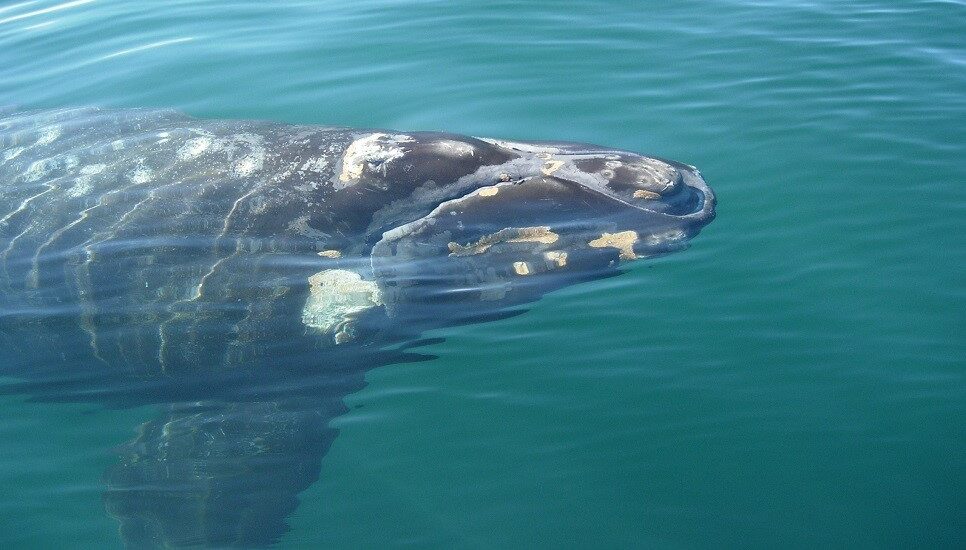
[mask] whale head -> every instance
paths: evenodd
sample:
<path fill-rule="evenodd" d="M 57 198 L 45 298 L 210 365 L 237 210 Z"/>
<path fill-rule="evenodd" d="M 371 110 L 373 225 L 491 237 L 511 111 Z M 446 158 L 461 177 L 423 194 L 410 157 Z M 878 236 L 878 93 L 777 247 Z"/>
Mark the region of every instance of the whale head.
<path fill-rule="evenodd" d="M 715 217 L 715 196 L 695 167 L 680 163 L 592 145 L 551 142 L 524 143 L 426 134 L 415 137 L 393 167 L 384 171 L 387 178 L 405 179 L 405 167 L 426 166 L 429 160 L 435 174 L 448 174 L 434 182 L 435 198 L 446 197 L 410 220 L 384 229 L 371 249 L 371 268 L 388 314 L 403 318 L 456 318 L 530 301 L 555 288 L 616 273 L 624 263 L 680 250 Z"/>

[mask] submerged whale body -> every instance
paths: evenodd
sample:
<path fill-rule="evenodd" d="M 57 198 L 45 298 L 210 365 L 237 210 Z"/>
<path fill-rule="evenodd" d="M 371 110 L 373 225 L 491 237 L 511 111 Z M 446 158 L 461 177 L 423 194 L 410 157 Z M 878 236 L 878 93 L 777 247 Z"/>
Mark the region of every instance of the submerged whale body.
<path fill-rule="evenodd" d="M 403 132 L 196 119 L 172 111 L 74 109 L 7 114 L 0 122 L 0 372 L 25 381 L 14 389 L 45 399 L 162 404 L 162 415 L 144 425 L 105 477 L 107 511 L 119 519 L 124 542 L 133 547 L 198 544 L 256 546 L 277 541 L 301 491 L 317 479 L 322 457 L 336 433 L 326 423 L 345 410 L 341 398 L 362 387 L 365 369 L 410 358 L 423 329 L 507 315 L 554 288 L 614 274 L 622 262 L 678 250 L 714 217 L 714 197 L 695 167 L 623 151 L 575 143 L 505 141 L 434 132 Z"/>

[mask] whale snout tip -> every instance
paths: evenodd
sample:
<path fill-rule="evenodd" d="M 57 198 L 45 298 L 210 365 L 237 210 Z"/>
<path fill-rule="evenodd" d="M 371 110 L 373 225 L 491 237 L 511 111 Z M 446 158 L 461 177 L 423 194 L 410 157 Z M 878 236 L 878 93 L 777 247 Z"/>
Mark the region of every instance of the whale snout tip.
<path fill-rule="evenodd" d="M 600 236 L 587 242 L 590 248 L 618 249 L 620 260 L 631 260 L 656 256 L 687 248 L 692 238 L 713 221 L 716 215 L 716 196 L 697 169 L 691 166 L 645 158 L 646 166 L 657 166 L 665 169 L 660 172 L 650 171 L 632 181 L 616 182 L 608 181 L 609 191 L 615 194 L 617 199 L 627 206 L 611 226 L 616 228 L 601 232 Z"/>

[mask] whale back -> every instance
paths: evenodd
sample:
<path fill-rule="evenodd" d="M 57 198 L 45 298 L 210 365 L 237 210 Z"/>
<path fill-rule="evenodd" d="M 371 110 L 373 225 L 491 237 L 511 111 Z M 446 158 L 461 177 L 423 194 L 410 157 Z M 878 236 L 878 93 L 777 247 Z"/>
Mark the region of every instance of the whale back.
<path fill-rule="evenodd" d="M 239 121 L 201 121 L 168 111 L 137 110 L 129 111 L 70 110 L 10 116 L 0 121 L 0 332 L 5 353 L 35 369 L 60 363 L 85 364 L 142 373 L 169 372 L 266 362 L 284 353 L 289 361 L 314 340 L 293 338 L 284 343 L 284 350 L 274 349 L 272 336 L 304 334 L 300 316 L 310 275 L 318 271 L 319 255 L 339 233 L 337 216 L 325 210 L 337 159 L 352 140 L 349 130 Z"/>

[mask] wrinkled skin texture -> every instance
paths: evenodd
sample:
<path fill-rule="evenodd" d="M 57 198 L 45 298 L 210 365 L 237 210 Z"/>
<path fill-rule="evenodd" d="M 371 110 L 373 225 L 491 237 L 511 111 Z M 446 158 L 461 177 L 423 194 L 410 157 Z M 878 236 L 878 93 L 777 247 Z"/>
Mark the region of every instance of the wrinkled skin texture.
<path fill-rule="evenodd" d="M 366 369 L 414 358 L 420 332 L 430 327 L 509 315 L 554 288 L 615 273 L 620 262 L 678 250 L 714 217 L 714 196 L 694 167 L 621 151 L 570 143 L 516 143 L 440 133 L 293 126 L 264 122 L 198 120 L 170 111 L 77 109 L 9 114 L 0 118 L 0 358 L 3 374 L 25 380 L 6 389 L 52 400 L 93 400 L 108 404 L 163 404 L 160 417 L 145 424 L 105 475 L 107 511 L 120 520 L 123 541 L 133 547 L 190 545 L 259 546 L 278 540 L 301 492 L 318 478 L 321 459 L 335 435 L 327 422 L 344 411 L 342 397 L 362 387 Z"/>

